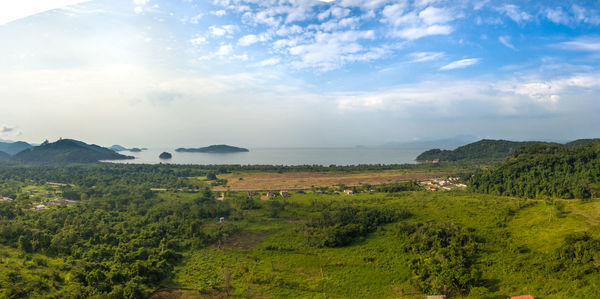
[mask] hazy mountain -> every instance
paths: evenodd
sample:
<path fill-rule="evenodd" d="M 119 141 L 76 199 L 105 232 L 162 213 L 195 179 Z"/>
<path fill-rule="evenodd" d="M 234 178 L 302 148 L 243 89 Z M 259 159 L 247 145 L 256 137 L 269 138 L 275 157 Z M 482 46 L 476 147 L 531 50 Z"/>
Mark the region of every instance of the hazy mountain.
<path fill-rule="evenodd" d="M 471 135 L 456 135 L 458 136 L 448 138 L 438 139 L 428 139 L 420 140 L 405 142 L 389 142 L 381 145 L 381 147 L 388 148 L 409 147 L 436 148 L 447 149 L 451 149 L 474 142 L 480 139 L 479 138 Z"/>
<path fill-rule="evenodd" d="M 565 146 L 571 147 L 572 146 L 579 146 L 588 144 L 593 143 L 596 141 L 600 140 L 599 138 L 596 138 L 592 139 L 580 139 L 565 143 Z"/>
<path fill-rule="evenodd" d="M 108 148 L 116 152 L 125 151 L 136 152 L 140 152 L 144 150 L 146 150 L 146 148 L 142 148 L 142 149 L 136 147 L 132 148 L 127 148 L 120 145 L 114 145 Z"/>
<path fill-rule="evenodd" d="M 192 152 L 213 153 L 224 153 L 245 152 L 249 152 L 249 150 L 245 148 L 236 147 L 227 145 L 211 145 L 207 147 L 197 148 L 179 148 L 175 150 L 178 152 Z"/>
<path fill-rule="evenodd" d="M 545 143 L 547 142 L 530 141 L 516 142 L 518 141 L 496 140 L 492 140 L 485 139 L 459 147 L 453 150 L 432 149 L 424 152 L 415 159 L 418 161 L 431 161 L 435 160 L 446 161 L 475 160 L 480 160 L 488 161 L 501 160 L 515 153 L 518 148 L 540 143 Z"/>
<path fill-rule="evenodd" d="M 112 150 L 96 145 L 90 145 L 80 141 L 69 139 L 62 139 L 52 143 L 46 142 L 39 146 L 20 152 L 13 157 L 14 160 L 27 163 L 79 163 L 96 162 L 102 160 L 110 160 L 133 159 L 134 157 L 119 154 Z"/>
<path fill-rule="evenodd" d="M 26 142 L 20 141 L 16 141 L 18 142 L 0 142 L 0 151 L 4 152 L 8 154 L 13 155 L 24 150 L 28 149 L 33 147 L 33 146 Z"/>
<path fill-rule="evenodd" d="M 7 153 L 0 151 L 0 161 L 5 161 L 10 159 L 11 157 L 12 156 Z"/>

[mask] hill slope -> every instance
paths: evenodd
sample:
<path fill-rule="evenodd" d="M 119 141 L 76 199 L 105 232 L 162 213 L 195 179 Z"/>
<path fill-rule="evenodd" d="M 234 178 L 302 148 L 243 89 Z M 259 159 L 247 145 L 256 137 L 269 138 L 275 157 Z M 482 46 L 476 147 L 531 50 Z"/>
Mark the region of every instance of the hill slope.
<path fill-rule="evenodd" d="M 180 148 L 176 149 L 176 152 L 192 152 L 213 153 L 224 153 L 245 152 L 249 152 L 249 150 L 245 148 L 236 147 L 227 145 L 211 145 L 207 147 L 197 148 Z"/>
<path fill-rule="evenodd" d="M 8 160 L 12 157 L 9 154 L 4 152 L 0 151 L 0 161 L 3 161 Z"/>
<path fill-rule="evenodd" d="M 13 155 L 24 150 L 34 147 L 28 143 L 22 141 L 18 141 L 16 142 L 0 142 L 0 151 L 4 152 L 10 155 Z"/>
<path fill-rule="evenodd" d="M 470 189 L 479 192 L 501 195 L 516 196 L 531 198 L 545 198 L 549 197 L 570 198 L 587 198 L 600 196 L 598 187 L 600 182 L 600 140 L 578 146 L 568 146 L 553 144 L 538 144 L 519 149 L 515 155 L 491 170 L 479 173 L 472 177 L 470 183 Z"/>
<path fill-rule="evenodd" d="M 94 145 L 90 145 L 80 141 L 69 139 L 62 139 L 52 143 L 45 143 L 39 146 L 20 152 L 13 157 L 14 160 L 27 163 L 81 163 L 96 162 L 102 160 L 110 160 L 133 159 L 133 157 L 119 154 L 109 149 Z"/>
<path fill-rule="evenodd" d="M 539 143 L 534 141 L 520 142 L 501 140 L 492 140 L 485 139 L 459 147 L 453 150 L 448 150 L 432 149 L 424 152 L 415 159 L 420 162 L 431 161 L 438 159 L 441 161 L 455 161 L 468 160 L 491 161 L 498 161 L 506 158 L 515 153 L 517 149 Z"/>

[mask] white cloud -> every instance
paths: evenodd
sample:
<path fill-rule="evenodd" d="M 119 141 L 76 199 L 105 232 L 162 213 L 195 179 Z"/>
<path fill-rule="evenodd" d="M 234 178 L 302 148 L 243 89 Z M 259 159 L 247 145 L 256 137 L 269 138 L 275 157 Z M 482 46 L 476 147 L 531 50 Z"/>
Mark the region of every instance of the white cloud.
<path fill-rule="evenodd" d="M 145 5 L 150 1 L 148 0 L 133 0 L 133 2 L 137 5 Z"/>
<path fill-rule="evenodd" d="M 548 19 L 557 24 L 561 24 L 565 25 L 569 24 L 570 20 L 570 19 L 567 13 L 565 13 L 561 7 L 558 7 L 554 9 L 550 8 L 546 8 L 544 12 L 545 15 Z"/>
<path fill-rule="evenodd" d="M 412 58 L 411 62 L 424 62 L 429 61 L 436 60 L 444 56 L 446 54 L 443 52 L 414 52 L 408 55 Z"/>
<path fill-rule="evenodd" d="M 144 9 L 140 6 L 136 6 L 134 9 L 134 11 L 136 14 L 140 14 L 143 13 Z"/>
<path fill-rule="evenodd" d="M 50 10 L 62 8 L 81 3 L 91 1 L 89 0 L 20 0 L 16 1 L 6 1 L 0 5 L 0 25 L 6 24 L 13 21 L 24 18 Z"/>
<path fill-rule="evenodd" d="M 559 47 L 568 50 L 581 51 L 600 52 L 600 38 L 594 37 L 579 37 L 581 38 L 574 39 L 570 41 L 563 42 L 558 44 Z"/>
<path fill-rule="evenodd" d="M 440 68 L 441 71 L 450 70 L 464 68 L 474 65 L 480 62 L 480 58 L 471 58 L 467 59 L 464 59 L 452 62 Z"/>
<path fill-rule="evenodd" d="M 190 18 L 189 21 L 192 24 L 199 24 L 200 19 L 205 15 L 201 13 L 199 14 L 198 14 Z"/>
<path fill-rule="evenodd" d="M 383 16 L 382 22 L 387 23 L 393 26 L 392 35 L 398 37 L 409 40 L 413 40 L 432 35 L 447 35 L 453 32 L 453 27 L 447 24 L 459 17 L 449 9 L 430 6 L 422 10 L 407 11 L 407 6 L 403 3 L 396 3 L 398 4 L 389 5 L 384 8 L 382 12 Z"/>
<path fill-rule="evenodd" d="M 223 44 L 225 45 L 221 45 L 218 49 L 214 54 L 214 55 L 219 56 L 225 56 L 230 54 L 233 50 L 233 48 L 231 44 Z"/>
<path fill-rule="evenodd" d="M 341 0 L 340 2 L 339 0 L 339 5 L 345 7 L 358 7 L 366 11 L 376 10 L 377 9 L 384 6 L 386 4 L 391 2 L 393 1 L 387 0 Z"/>
<path fill-rule="evenodd" d="M 380 49 L 368 48 L 363 47 L 358 41 L 364 39 L 374 39 L 375 33 L 371 30 L 365 31 L 348 31 L 329 33 L 318 32 L 313 39 L 307 43 L 291 46 L 288 51 L 291 55 L 299 57 L 300 61 L 295 61 L 293 65 L 300 68 L 309 67 L 314 67 L 323 70 L 329 70 L 337 68 L 346 63 L 360 61 L 372 60 L 380 57 L 384 54 Z"/>
<path fill-rule="evenodd" d="M 454 17 L 449 10 L 443 9 L 438 8 L 430 6 L 423 10 L 419 13 L 419 17 L 423 20 L 424 23 L 428 25 L 437 24 L 443 24 L 452 21 Z"/>
<path fill-rule="evenodd" d="M 259 62 L 253 65 L 259 67 L 271 66 L 279 64 L 281 61 L 282 60 L 278 57 L 272 57 Z"/>
<path fill-rule="evenodd" d="M 501 43 L 507 47 L 512 49 L 515 50 L 517 50 L 516 49 L 513 44 L 512 44 L 510 40 L 511 40 L 510 36 L 500 36 L 498 39 L 500 42 Z"/>
<path fill-rule="evenodd" d="M 268 40 L 271 38 L 266 34 L 262 34 L 258 35 L 250 34 L 251 35 L 246 35 L 242 37 L 238 40 L 238 45 L 244 46 L 248 46 L 258 42 L 263 42 Z"/>
<path fill-rule="evenodd" d="M 203 44 L 207 42 L 207 39 L 204 37 L 196 37 L 198 38 L 191 39 L 188 41 L 194 45 L 198 45 Z"/>
<path fill-rule="evenodd" d="M 222 26 L 209 26 L 209 33 L 214 36 L 221 36 L 230 35 L 237 31 L 237 26 L 233 25 L 224 25 Z"/>
<path fill-rule="evenodd" d="M 400 37 L 410 40 L 413 40 L 432 35 L 447 35 L 453 32 L 453 28 L 451 26 L 441 25 L 431 25 L 433 26 L 419 27 L 415 27 L 404 29 L 398 31 L 393 35 Z"/>
<path fill-rule="evenodd" d="M 227 12 L 224 10 L 219 10 L 215 11 L 211 11 L 211 15 L 212 14 L 216 16 L 220 16 L 219 17 L 227 15 Z"/>
<path fill-rule="evenodd" d="M 526 12 L 520 10 L 519 6 L 511 4 L 506 4 L 496 9 L 499 11 L 504 13 L 515 22 L 519 23 L 530 20 L 532 16 Z"/>

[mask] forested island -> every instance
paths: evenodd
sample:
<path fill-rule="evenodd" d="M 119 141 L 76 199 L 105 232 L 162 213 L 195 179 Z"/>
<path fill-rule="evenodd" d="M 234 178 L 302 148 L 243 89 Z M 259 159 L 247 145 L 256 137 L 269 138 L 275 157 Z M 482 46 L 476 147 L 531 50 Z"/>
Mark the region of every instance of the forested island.
<path fill-rule="evenodd" d="M 21 151 L 13 156 L 11 160 L 23 163 L 88 163 L 97 162 L 103 160 L 114 160 L 133 159 L 134 157 L 119 154 L 109 149 L 92 144 L 92 145 L 79 141 L 71 139 L 61 139 L 52 143 L 47 141 L 39 146 L 34 147 Z"/>
<path fill-rule="evenodd" d="M 485 161 L 482 155 L 462 149 L 464 155 L 478 158 L 423 164 L 330 166 L 309 165 L 289 166 L 265 165 L 135 165 L 99 163 L 65 163 L 52 148 L 98 148 L 67 140 L 54 145 L 46 143 L 40 146 L 58 163 L 18 163 L 0 160 L 0 297 L 90 298 L 241 297 L 422 298 L 426 295 L 445 295 L 449 298 L 501 298 L 529 294 L 537 298 L 597 298 L 600 293 L 600 233 L 596 227 L 600 220 L 600 172 L 600 141 L 590 140 L 566 144 L 536 143 L 519 147 L 503 160 L 490 150 L 485 154 L 496 158 Z M 315 185 L 301 188 L 230 190 L 231 180 L 243 182 L 260 173 L 264 179 L 293 178 L 307 172 L 317 178 L 357 177 L 363 183 Z M 411 181 L 383 181 L 376 185 L 365 183 L 364 179 L 397 174 L 430 177 Z M 467 188 L 449 188 L 450 182 L 466 183 Z M 430 182 L 435 180 L 439 187 L 432 190 Z"/>
<path fill-rule="evenodd" d="M 120 145 L 114 145 L 108 148 L 116 152 L 125 151 L 136 152 L 140 152 L 146 149 L 143 148 L 139 148 L 135 147 L 131 148 L 127 148 Z"/>
<path fill-rule="evenodd" d="M 180 148 L 176 149 L 176 152 L 187 152 L 212 153 L 230 153 L 245 152 L 249 152 L 249 150 L 245 148 L 238 147 L 226 145 L 221 144 L 223 145 L 211 145 L 206 147 L 196 148 Z"/>

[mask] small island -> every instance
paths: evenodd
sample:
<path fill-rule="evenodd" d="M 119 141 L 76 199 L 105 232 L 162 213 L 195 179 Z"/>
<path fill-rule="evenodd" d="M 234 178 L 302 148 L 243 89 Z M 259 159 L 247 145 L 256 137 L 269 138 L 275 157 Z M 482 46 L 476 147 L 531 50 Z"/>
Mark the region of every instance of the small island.
<path fill-rule="evenodd" d="M 170 159 L 172 158 L 172 154 L 171 154 L 167 152 L 164 152 L 160 154 L 159 157 L 161 159 Z"/>
<path fill-rule="evenodd" d="M 245 152 L 249 152 L 249 150 L 245 148 L 235 147 L 236 146 L 222 145 L 211 145 L 207 147 L 197 148 L 179 148 L 174 151 L 179 152 L 189 152 L 210 153 L 228 153 Z"/>
<path fill-rule="evenodd" d="M 109 148 L 110 149 L 116 152 L 125 151 L 136 152 L 140 152 L 144 150 L 147 150 L 147 148 L 141 148 L 141 149 L 136 147 L 132 148 L 127 148 L 123 146 L 119 145 L 114 145 Z"/>

